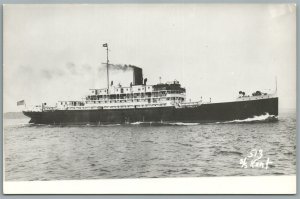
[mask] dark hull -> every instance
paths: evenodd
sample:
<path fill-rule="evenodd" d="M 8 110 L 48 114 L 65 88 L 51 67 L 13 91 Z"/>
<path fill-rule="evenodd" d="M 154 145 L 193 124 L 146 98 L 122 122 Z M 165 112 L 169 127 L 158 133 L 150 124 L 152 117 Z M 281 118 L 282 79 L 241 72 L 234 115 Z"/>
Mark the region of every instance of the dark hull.
<path fill-rule="evenodd" d="M 160 107 L 154 108 L 118 109 L 88 110 L 59 110 L 43 112 L 22 112 L 27 116 L 31 118 L 30 123 L 43 124 L 90 124 L 94 123 L 99 124 L 103 124 L 143 122 L 205 122 L 216 121 L 223 121 L 240 120 L 266 114 L 278 116 L 278 98 L 269 98 L 265 99 L 246 101 L 241 101 L 217 103 L 204 104 L 200 106 L 191 108 Z"/>

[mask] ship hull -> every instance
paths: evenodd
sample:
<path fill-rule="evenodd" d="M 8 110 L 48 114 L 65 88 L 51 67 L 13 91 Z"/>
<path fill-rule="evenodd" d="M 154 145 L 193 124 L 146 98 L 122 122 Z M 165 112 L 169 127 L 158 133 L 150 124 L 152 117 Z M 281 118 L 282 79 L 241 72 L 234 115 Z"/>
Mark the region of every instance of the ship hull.
<path fill-rule="evenodd" d="M 106 124 L 144 122 L 202 122 L 223 121 L 240 120 L 266 114 L 277 116 L 278 114 L 278 97 L 275 98 L 271 98 L 255 100 L 214 103 L 203 104 L 196 107 L 186 107 L 182 108 L 168 107 L 144 108 L 128 109 L 113 109 L 91 110 L 61 110 L 38 112 L 30 112 L 25 111 L 22 113 L 31 118 L 30 123 L 41 124 Z"/>

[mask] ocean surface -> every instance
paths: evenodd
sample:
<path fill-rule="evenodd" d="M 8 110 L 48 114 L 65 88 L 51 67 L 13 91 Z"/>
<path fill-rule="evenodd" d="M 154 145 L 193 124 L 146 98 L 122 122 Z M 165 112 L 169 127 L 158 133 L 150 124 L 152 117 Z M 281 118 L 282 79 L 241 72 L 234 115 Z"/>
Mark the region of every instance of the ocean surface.
<path fill-rule="evenodd" d="M 161 124 L 137 123 L 122 125 L 92 126 L 93 125 L 77 126 L 34 125 L 28 123 L 29 119 L 4 119 L 4 176 L 7 181 L 61 180 L 123 178 L 148 178 L 181 177 L 224 176 L 290 175 L 296 175 L 296 112 L 281 113 L 277 121 L 270 120 L 271 116 L 265 115 L 247 119 L 218 123 L 199 124 L 195 123 L 169 123 Z"/>

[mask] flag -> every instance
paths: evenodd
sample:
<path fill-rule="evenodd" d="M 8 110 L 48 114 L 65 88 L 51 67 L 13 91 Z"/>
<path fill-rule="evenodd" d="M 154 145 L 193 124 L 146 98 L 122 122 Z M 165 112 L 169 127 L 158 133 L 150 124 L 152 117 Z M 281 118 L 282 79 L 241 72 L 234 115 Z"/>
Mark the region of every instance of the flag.
<path fill-rule="evenodd" d="M 22 100 L 17 102 L 17 106 L 24 105 L 25 105 L 25 100 Z"/>
<path fill-rule="evenodd" d="M 107 43 L 105 43 L 104 45 L 103 43 L 103 47 L 108 47 Z"/>

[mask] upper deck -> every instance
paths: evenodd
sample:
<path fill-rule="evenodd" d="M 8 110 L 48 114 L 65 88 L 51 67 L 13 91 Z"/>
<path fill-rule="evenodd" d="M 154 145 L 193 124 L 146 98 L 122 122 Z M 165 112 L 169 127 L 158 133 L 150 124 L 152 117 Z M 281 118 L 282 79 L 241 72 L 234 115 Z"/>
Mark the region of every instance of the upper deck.
<path fill-rule="evenodd" d="M 102 89 L 90 89 L 91 93 L 90 95 L 86 96 L 85 101 L 86 104 L 99 104 L 103 103 L 107 104 L 114 103 L 134 103 L 136 102 L 153 103 L 165 101 L 181 102 L 185 101 L 185 89 L 181 87 L 178 81 L 169 82 L 164 84 L 150 85 L 136 85 L 128 87 L 123 87 L 119 86 Z"/>

